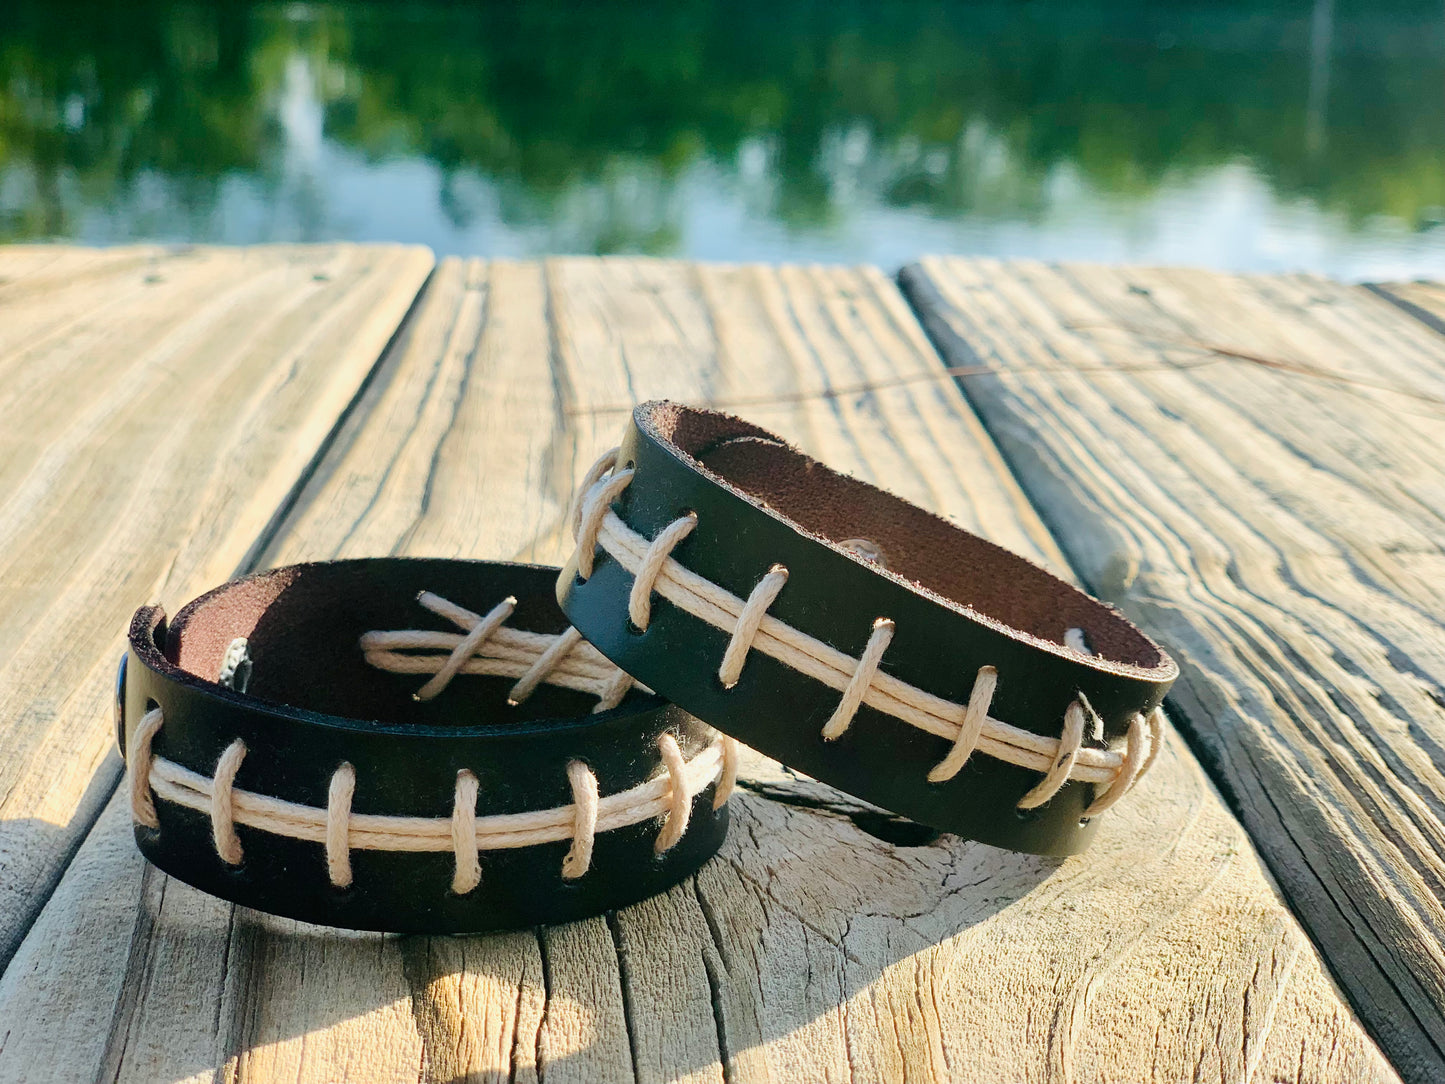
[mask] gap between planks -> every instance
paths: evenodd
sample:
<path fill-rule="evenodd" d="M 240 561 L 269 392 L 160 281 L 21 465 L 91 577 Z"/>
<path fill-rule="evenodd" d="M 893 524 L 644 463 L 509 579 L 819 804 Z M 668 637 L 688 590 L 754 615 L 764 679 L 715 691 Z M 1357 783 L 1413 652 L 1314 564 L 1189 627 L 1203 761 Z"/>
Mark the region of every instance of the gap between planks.
<path fill-rule="evenodd" d="M 1367 291 L 1309 276 L 1232 276 L 1196 271 L 931 258 L 902 272 L 902 284 L 946 360 L 966 372 L 960 382 L 1087 582 L 1161 639 L 1176 645 L 1184 673 L 1172 696 L 1200 753 L 1362 1017 L 1408 1080 L 1439 1080 L 1445 1073 L 1445 947 L 1445 833 L 1441 741 L 1445 741 L 1444 508 L 1445 340 L 1414 320 L 1442 291 L 1425 283 Z"/>
<path fill-rule="evenodd" d="M 0 523 L 9 551 L 0 569 L 0 600 L 10 596 L 0 669 L 1 740 L 7 749 L 0 823 L 0 973 L 44 905 L 102 810 L 121 773 L 108 708 L 120 643 L 114 636 L 136 604 L 158 589 L 199 591 L 207 582 L 247 568 L 259 539 L 278 528 L 306 473 L 322 460 L 336 427 L 375 368 L 433 266 L 429 252 L 397 246 L 332 246 L 248 249 L 0 249 L 0 265 L 12 271 L 1 288 L 0 370 L 8 377 L 0 414 L 14 445 L 0 470 L 7 487 Z M 31 658 L 43 640 L 65 644 L 43 667 Z M 50 584 L 45 593 L 25 591 L 31 581 Z"/>
<path fill-rule="evenodd" d="M 1437 332 L 1445 335 L 1445 284 L 1418 281 L 1405 283 L 1366 283 L 1363 288 L 1384 299 Z"/>

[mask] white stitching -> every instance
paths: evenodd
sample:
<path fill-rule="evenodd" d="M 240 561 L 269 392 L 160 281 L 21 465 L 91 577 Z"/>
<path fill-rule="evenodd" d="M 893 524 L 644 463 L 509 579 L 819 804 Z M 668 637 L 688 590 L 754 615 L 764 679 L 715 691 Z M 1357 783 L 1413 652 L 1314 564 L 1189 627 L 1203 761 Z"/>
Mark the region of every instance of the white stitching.
<path fill-rule="evenodd" d="M 152 752 L 152 741 L 163 721 L 162 710 L 158 707 L 149 710 L 132 730 L 127 751 L 127 764 L 131 772 L 130 793 L 133 821 L 147 827 L 158 828 L 159 824 L 152 797 L 150 784 L 151 770 L 155 758 Z"/>
<path fill-rule="evenodd" d="M 451 817 L 418 817 L 351 813 L 348 849 L 417 852 L 452 851 Z M 572 839 L 575 811 L 571 804 L 542 810 L 478 817 L 476 834 L 480 850 L 512 849 Z M 236 788 L 233 793 L 236 823 L 300 840 L 325 843 L 328 824 L 327 809 L 298 804 Z M 667 812 L 670 807 L 671 776 L 665 772 L 629 789 L 599 799 L 598 833 L 642 822 Z M 160 799 L 203 812 L 209 811 L 211 778 L 158 756 L 153 761 L 151 784 Z M 696 794 L 718 778 L 723 755 L 720 743 L 713 743 L 686 764 L 689 793 Z"/>
<path fill-rule="evenodd" d="M 462 896 L 475 889 L 480 882 L 481 872 L 476 837 L 476 807 L 479 789 L 479 781 L 476 775 L 468 769 L 462 769 L 457 772 L 451 821 L 451 832 L 455 863 L 452 891 Z"/>
<path fill-rule="evenodd" d="M 596 776 L 584 762 L 574 760 L 568 764 L 567 773 L 573 796 L 574 813 L 572 843 L 562 865 L 562 878 L 567 879 L 578 879 L 590 869 L 598 816 L 599 794 Z"/>
<path fill-rule="evenodd" d="M 326 808 L 310 806 L 230 787 L 232 823 L 299 840 L 325 844 L 331 882 L 343 888 L 351 881 L 349 853 L 353 850 L 416 852 L 458 851 L 457 823 L 471 820 L 475 851 L 511 849 L 576 839 L 579 820 L 578 804 L 533 811 L 475 817 L 474 796 L 465 777 L 476 778 L 469 770 L 460 771 L 452 815 L 441 818 L 351 813 L 356 774 L 350 764 L 342 764 L 331 777 Z M 665 771 L 632 788 L 598 799 L 595 811 L 582 811 L 594 835 L 664 816 L 668 817 L 658 842 L 671 847 L 686 829 L 692 797 L 716 782 L 713 808 L 720 808 L 732 791 L 736 772 L 736 744 L 729 739 L 716 740 L 687 762 L 671 735 L 663 734 L 657 743 Z M 140 790 L 182 807 L 210 815 L 215 807 L 216 780 L 161 757 L 148 755 L 149 770 L 142 777 L 133 758 L 132 796 Z M 159 707 L 143 718 L 153 736 L 164 720 Z M 459 873 L 466 864 L 464 846 L 454 887 L 467 881 Z M 138 752 L 139 725 L 132 737 L 132 753 Z"/>
<path fill-rule="evenodd" d="M 507 695 L 513 707 L 526 699 L 541 682 L 574 689 L 600 697 L 594 712 L 616 706 L 636 682 L 608 660 L 571 628 L 556 636 L 497 626 L 475 645 L 474 653 L 457 664 L 453 674 L 507 676 L 519 679 Z M 467 636 L 430 630 L 369 631 L 359 639 L 366 663 L 392 673 L 436 673 L 455 660 Z M 470 635 L 485 618 L 429 592 L 423 592 L 418 600 Z"/>
<path fill-rule="evenodd" d="M 636 682 L 631 676 L 619 668 L 605 686 L 601 694 L 598 702 L 593 709 L 594 714 L 609 710 L 619 705 Z"/>
<path fill-rule="evenodd" d="M 594 484 L 615 467 L 620 449 L 613 449 L 599 457 L 587 471 L 582 481 L 576 488 L 568 514 L 568 518 L 574 537 L 579 533 L 584 501 Z"/>
<path fill-rule="evenodd" d="M 718 670 L 718 676 L 725 689 L 734 687 L 737 683 L 761 621 L 787 582 L 788 570 L 782 564 L 775 564 L 763 578 L 758 581 L 743 607 L 732 633 Z"/>
<path fill-rule="evenodd" d="M 997 669 L 987 664 L 978 670 L 958 736 L 948 755 L 927 774 L 930 782 L 944 782 L 956 775 L 965 765 L 975 749 L 988 717 L 987 713 L 997 687 Z"/>
<path fill-rule="evenodd" d="M 218 856 L 229 865 L 237 865 L 242 861 L 243 851 L 235 831 L 233 805 L 233 787 L 235 777 L 247 750 L 244 741 L 237 737 L 223 752 L 218 760 L 214 774 L 211 807 L 211 816 L 213 840 Z"/>
<path fill-rule="evenodd" d="M 1096 793 L 1095 799 L 1084 811 L 1083 817 L 1093 817 L 1109 809 L 1131 789 L 1134 781 L 1142 771 L 1145 759 L 1144 748 L 1149 742 L 1146 720 L 1142 714 L 1136 712 L 1132 718 L 1127 736 L 1124 762 L 1116 779 L 1101 792 Z"/>
<path fill-rule="evenodd" d="M 869 638 L 859 659 L 857 667 L 843 691 L 842 699 L 820 733 L 825 740 L 835 740 L 846 732 L 872 683 L 884 653 L 890 644 L 895 631 L 895 623 L 889 618 L 877 618 L 874 623 Z"/>
<path fill-rule="evenodd" d="M 594 484 L 591 491 L 583 500 L 576 535 L 578 543 L 578 571 L 584 580 L 593 574 L 597 538 L 599 529 L 612 501 L 630 484 L 634 472 L 627 470 L 612 475 L 604 481 Z"/>
<path fill-rule="evenodd" d="M 325 843 L 329 879 L 334 886 L 345 888 L 353 882 L 350 858 L 350 836 L 351 806 L 355 785 L 355 772 L 352 764 L 344 762 L 333 772 L 328 790 Z"/>
<path fill-rule="evenodd" d="M 496 605 L 486 616 L 478 620 L 472 620 L 475 616 L 434 594 L 426 591 L 419 593 L 418 601 L 426 608 L 460 624 L 466 621 L 471 626 L 451 654 L 443 663 L 437 673 L 414 694 L 414 698 L 420 701 L 433 699 L 442 692 L 468 659 L 477 652 L 486 639 L 500 627 L 514 611 L 517 601 L 515 597 L 509 596 Z M 455 612 L 461 610 L 462 617 Z"/>
<path fill-rule="evenodd" d="M 916 688 L 878 669 L 877 662 L 886 646 L 876 627 L 861 658 L 855 659 L 765 613 L 766 605 L 754 605 L 764 576 L 745 602 L 665 555 L 653 563 L 654 544 L 633 530 L 610 509 L 611 502 L 632 482 L 633 470 L 606 473 L 616 462 L 616 449 L 602 456 L 587 473 L 591 490 L 580 493 L 574 503 L 579 575 L 590 576 L 597 548 L 609 554 L 636 577 L 647 567 L 646 595 L 658 594 L 697 618 L 733 634 L 729 653 L 737 641 L 747 643 L 741 657 L 755 646 L 777 660 L 845 693 L 824 734 L 841 734 L 863 703 L 953 742 L 951 752 L 929 775 L 935 782 L 953 777 L 975 750 L 1044 774 L 1044 779 L 1024 796 L 1019 808 L 1031 808 L 1048 800 L 1070 779 L 1103 785 L 1113 803 L 1150 765 L 1163 740 L 1162 708 L 1154 708 L 1147 720 L 1147 739 L 1138 739 L 1123 752 L 1082 746 L 1086 722 L 1102 737 L 1102 722 L 1081 694 L 1066 709 L 1063 733 L 1055 740 L 987 716 L 994 689 L 982 685 L 982 667 L 967 708 Z M 1069 647 L 1086 652 L 1090 651 L 1081 631 L 1065 630 Z M 726 685 L 728 655 L 726 651 L 719 675 Z M 1114 786 L 1128 770 L 1129 776 L 1116 793 Z M 663 532 L 684 522 L 678 519 Z"/>
<path fill-rule="evenodd" d="M 725 735 L 721 737 L 722 755 L 722 770 L 717 782 L 713 802 L 713 810 L 720 809 L 730 798 L 735 788 L 739 771 L 739 743 L 734 739 Z"/>
<path fill-rule="evenodd" d="M 514 685 L 508 695 L 508 704 L 515 706 L 526 700 L 554 667 L 575 648 L 582 638 L 580 632 L 570 625 L 537 659 Z"/>
<path fill-rule="evenodd" d="M 455 634 L 422 630 L 406 630 L 395 632 L 371 632 L 362 637 L 366 662 L 374 667 L 395 673 L 434 674 L 461 638 Z M 560 637 L 503 628 L 497 630 L 483 645 L 483 653 L 468 660 L 460 669 L 459 674 L 523 678 L 538 657 Z M 617 668 L 603 659 L 592 645 L 582 643 L 556 663 L 544 678 L 545 683 L 599 695 L 616 679 Z M 406 652 L 433 649 L 441 654 L 412 654 Z M 397 645 L 401 650 L 389 650 L 377 645 Z M 415 642 L 397 644 L 404 638 Z"/>
<path fill-rule="evenodd" d="M 1077 701 L 1085 714 L 1085 721 L 1088 725 L 1087 739 L 1097 742 L 1102 741 L 1104 736 L 1104 723 L 1102 718 L 1095 710 L 1085 694 L 1081 690 L 1077 695 Z"/>
<path fill-rule="evenodd" d="M 635 576 L 629 595 L 629 618 L 638 630 L 645 630 L 651 622 L 651 594 L 656 580 L 672 551 L 693 531 L 697 523 L 696 513 L 689 512 L 662 529 L 652 541 L 642 564 Z"/>
<path fill-rule="evenodd" d="M 754 646 L 791 667 L 841 691 L 856 670 L 857 660 L 767 615 L 760 624 Z M 964 707 L 913 687 L 884 672 L 879 672 L 864 701 L 934 735 L 955 741 Z M 724 630 L 733 627 L 744 602 L 675 562 L 665 566 L 656 588 L 659 593 L 686 611 Z M 979 749 L 987 754 L 1045 772 L 1057 750 L 1057 741 L 990 718 L 980 738 Z M 624 566 L 640 564 L 641 554 L 626 548 L 635 538 L 640 550 L 647 543 L 614 516 L 604 525 L 603 538 L 617 548 L 610 551 Z M 1076 777 L 1091 782 L 1108 782 L 1117 770 L 1122 755 L 1100 750 L 1086 750 Z"/>
<path fill-rule="evenodd" d="M 1147 717 L 1149 737 L 1149 747 L 1142 764 L 1130 784 L 1130 791 L 1151 767 L 1165 742 L 1165 722 L 1162 706 L 1152 710 Z"/>
<path fill-rule="evenodd" d="M 655 842 L 655 852 L 660 854 L 670 849 L 681 839 L 687 828 L 691 809 L 691 796 L 689 792 L 686 765 L 676 741 L 672 734 L 664 733 L 656 740 L 669 779 L 668 808 L 664 822 Z"/>
<path fill-rule="evenodd" d="M 1070 773 L 1079 754 L 1083 738 L 1086 714 L 1079 700 L 1074 700 L 1065 711 L 1063 730 L 1057 756 L 1042 780 L 1018 801 L 1017 808 L 1023 810 L 1033 809 L 1049 801 L 1069 779 Z"/>

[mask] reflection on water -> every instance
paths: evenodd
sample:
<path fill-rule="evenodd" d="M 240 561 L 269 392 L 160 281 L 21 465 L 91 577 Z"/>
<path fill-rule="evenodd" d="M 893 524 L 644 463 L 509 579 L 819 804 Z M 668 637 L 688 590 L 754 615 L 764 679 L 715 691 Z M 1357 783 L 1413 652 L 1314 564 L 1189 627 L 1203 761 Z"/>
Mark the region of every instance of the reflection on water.
<path fill-rule="evenodd" d="M 923 251 L 1324 270 L 1351 276 L 1445 274 L 1445 9 L 1434 3 L 1331 0 L 1155 6 L 1139 0 L 993 0 L 963 5 L 712 2 L 563 6 L 542 1 L 487 8 L 432 2 L 196 6 L 154 2 L 70 4 L 9 0 L 0 4 L 0 239 L 265 241 L 342 239 L 422 241 L 442 253 L 641 252 L 723 259 L 870 261 L 894 266 Z"/>

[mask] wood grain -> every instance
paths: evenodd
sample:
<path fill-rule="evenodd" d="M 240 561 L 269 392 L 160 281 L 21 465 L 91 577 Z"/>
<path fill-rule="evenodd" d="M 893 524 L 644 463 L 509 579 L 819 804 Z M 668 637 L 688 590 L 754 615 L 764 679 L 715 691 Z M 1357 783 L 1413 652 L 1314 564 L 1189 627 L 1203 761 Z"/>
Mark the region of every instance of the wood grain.
<path fill-rule="evenodd" d="M 949 362 L 964 368 L 963 385 L 1086 582 L 1176 648 L 1184 674 L 1171 700 L 1295 910 L 1365 1021 L 1407 1080 L 1445 1080 L 1445 752 L 1445 338 L 1372 292 L 1312 277 L 1252 278 L 1199 273 L 930 259 L 904 272 L 904 282 Z"/>
<path fill-rule="evenodd" d="M 119 776 L 110 704 L 122 632 L 135 606 L 160 594 L 174 599 L 228 576 L 257 542 L 369 373 L 431 268 L 426 251 L 393 246 L 220 250 L 0 248 L 0 615 L 0 967 L 4 966 Z"/>
<path fill-rule="evenodd" d="M 105 1079 L 690 1081 L 835 1080 L 1392 1080 L 1396 1078 L 1337 995 L 1307 940 L 1276 896 L 1242 833 L 1177 737 L 1135 796 L 1114 810 L 1090 854 L 1063 862 L 1020 856 L 947 837 L 910 841 L 846 797 L 752 757 L 724 853 L 688 884 L 609 918 L 494 938 L 402 938 L 334 933 L 226 907 L 145 868 L 128 843 L 127 811 L 116 803 L 87 842 L 0 987 L 0 1080 Z M 573 480 L 617 435 L 633 400 L 655 394 L 730 405 L 825 457 L 1059 569 L 1062 559 L 892 284 L 873 269 L 705 268 L 667 262 L 569 260 L 539 265 L 445 261 L 385 366 L 266 553 L 267 561 L 390 552 L 559 560 L 567 550 L 562 523 Z"/>

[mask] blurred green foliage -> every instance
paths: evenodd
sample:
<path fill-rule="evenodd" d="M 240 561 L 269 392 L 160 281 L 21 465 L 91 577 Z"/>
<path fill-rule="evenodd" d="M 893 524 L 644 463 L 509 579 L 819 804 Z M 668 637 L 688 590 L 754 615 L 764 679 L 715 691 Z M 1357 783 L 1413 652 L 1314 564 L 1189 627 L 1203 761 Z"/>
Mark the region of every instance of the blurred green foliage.
<path fill-rule="evenodd" d="M 131 0 L 124 4 L 10 0 L 0 6 L 0 240 L 71 236 L 78 213 L 110 207 L 150 177 L 167 183 L 167 215 L 202 226 L 227 178 L 244 177 L 264 191 L 281 183 L 285 145 L 281 106 L 298 61 L 321 105 L 325 139 L 376 162 L 422 157 L 441 169 L 443 210 L 457 222 L 472 214 L 457 179 L 478 175 L 496 187 L 504 220 L 544 224 L 582 188 L 604 193 L 590 247 L 667 252 L 676 239 L 667 205 L 683 172 L 704 163 L 736 182 L 751 168 L 766 175 L 764 215 L 805 230 L 836 220 L 840 185 L 863 186 L 886 202 L 941 215 L 1039 216 L 1061 167 L 1122 202 L 1146 196 L 1168 181 L 1243 159 L 1283 197 L 1306 197 L 1356 223 L 1384 214 L 1420 230 L 1436 224 L 1445 205 L 1445 17 L 1437 3 L 1215 2 L 1163 7 L 1138 0 L 993 1 L 968 5 L 822 2 L 516 3 L 486 6 L 429 2 L 205 6 Z M 642 177 L 661 209 L 634 219 L 605 195 Z"/>

